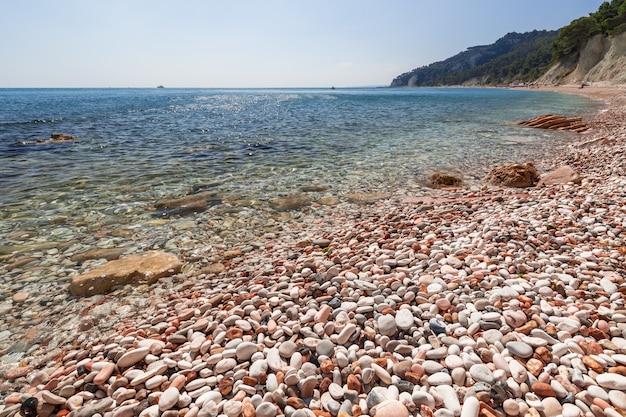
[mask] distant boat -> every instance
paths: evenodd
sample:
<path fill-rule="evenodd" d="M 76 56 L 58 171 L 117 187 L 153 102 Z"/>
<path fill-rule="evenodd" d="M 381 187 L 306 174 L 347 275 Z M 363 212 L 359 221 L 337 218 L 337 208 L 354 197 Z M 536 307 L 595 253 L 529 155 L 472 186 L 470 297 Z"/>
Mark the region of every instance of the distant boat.
<path fill-rule="evenodd" d="M 335 90 L 335 87 L 333 86 L 330 88 L 333 90 Z"/>
<path fill-rule="evenodd" d="M 164 88 L 164 86 L 163 85 L 159 85 L 159 86 L 156 87 L 158 88 Z"/>

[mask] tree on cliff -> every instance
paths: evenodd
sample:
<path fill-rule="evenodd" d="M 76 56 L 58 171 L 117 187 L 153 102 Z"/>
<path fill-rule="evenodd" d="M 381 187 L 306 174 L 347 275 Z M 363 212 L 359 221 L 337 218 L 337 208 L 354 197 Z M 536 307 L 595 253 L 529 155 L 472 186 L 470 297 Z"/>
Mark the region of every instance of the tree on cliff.
<path fill-rule="evenodd" d="M 626 0 L 611 0 L 601 4 L 597 11 L 586 17 L 580 17 L 558 31 L 535 31 L 522 34 L 516 33 L 509 33 L 491 45 L 472 47 L 448 59 L 415 69 L 398 76 L 392 81 L 391 87 L 470 84 L 493 85 L 534 81 L 546 72 L 550 67 L 567 56 L 572 61 L 576 61 L 581 48 L 589 38 L 595 35 L 614 36 L 626 31 Z"/>
<path fill-rule="evenodd" d="M 554 44 L 554 53 L 553 60 L 555 61 L 573 53 L 578 53 L 579 49 L 585 42 L 589 38 L 600 33 L 608 36 L 620 33 L 626 29 L 626 0 L 613 0 L 610 2 L 605 2 L 601 4 L 598 10 L 587 17 L 582 17 L 573 21 L 568 25 L 560 29 L 557 39 Z"/>
<path fill-rule="evenodd" d="M 573 21 L 568 25 L 560 29 L 557 40 L 553 43 L 554 52 L 553 59 L 557 60 L 574 52 L 577 52 L 584 42 L 586 40 L 592 36 L 601 32 L 600 25 L 591 17 L 582 17 Z"/>

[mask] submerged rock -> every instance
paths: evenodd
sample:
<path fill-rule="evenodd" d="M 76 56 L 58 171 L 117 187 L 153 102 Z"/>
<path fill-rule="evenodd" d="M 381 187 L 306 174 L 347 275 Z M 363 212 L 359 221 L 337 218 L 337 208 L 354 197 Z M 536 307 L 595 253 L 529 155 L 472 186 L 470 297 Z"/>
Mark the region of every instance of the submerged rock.
<path fill-rule="evenodd" d="M 428 182 L 429 186 L 436 188 L 454 187 L 459 186 L 462 182 L 461 178 L 451 175 L 440 173 L 434 173 L 429 177 Z"/>
<path fill-rule="evenodd" d="M 161 252 L 152 251 L 142 254 L 134 255 L 109 262 L 102 266 L 72 278 L 70 290 L 73 295 L 88 296 L 109 292 L 116 286 L 128 284 L 152 284 L 160 278 L 174 274 L 180 271 L 182 264 L 175 255 Z"/>
<path fill-rule="evenodd" d="M 309 198 L 302 195 L 294 194 L 274 199 L 270 203 L 273 208 L 278 211 L 285 211 L 294 210 L 306 207 L 310 205 L 311 201 Z"/>
<path fill-rule="evenodd" d="M 210 206 L 220 204 L 222 200 L 220 196 L 214 191 L 204 191 L 198 193 L 190 194 L 182 197 L 163 200 L 155 203 L 155 207 L 161 214 L 169 216 L 176 215 L 184 215 L 196 213 L 204 211 Z"/>
<path fill-rule="evenodd" d="M 50 138 L 44 139 L 37 139 L 33 141 L 21 141 L 17 143 L 20 145 L 29 145 L 36 144 L 34 145 L 43 144 L 53 144 L 72 143 L 76 141 L 75 136 L 71 135 L 64 134 L 58 133 L 52 133 Z"/>
<path fill-rule="evenodd" d="M 354 193 L 345 195 L 348 201 L 354 203 L 371 204 L 380 200 L 386 199 L 390 197 L 390 195 L 386 193 L 375 192 L 373 193 Z"/>
<path fill-rule="evenodd" d="M 88 260 L 97 259 L 106 259 L 107 261 L 111 261 L 119 258 L 129 249 L 125 247 L 116 247 L 114 248 L 102 248 L 90 249 L 86 251 L 78 253 L 72 256 L 71 259 L 74 262 L 81 263 Z"/>

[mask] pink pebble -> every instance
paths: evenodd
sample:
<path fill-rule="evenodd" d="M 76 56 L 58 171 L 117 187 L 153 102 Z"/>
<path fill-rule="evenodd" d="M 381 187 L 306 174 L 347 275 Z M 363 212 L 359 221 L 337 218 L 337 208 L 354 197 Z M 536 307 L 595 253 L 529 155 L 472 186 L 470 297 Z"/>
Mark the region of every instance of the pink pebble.
<path fill-rule="evenodd" d="M 387 400 L 382 402 L 376 406 L 376 417 L 408 417 L 409 414 L 407 407 L 399 401 L 393 400 Z"/>
<path fill-rule="evenodd" d="M 442 299 L 438 299 L 435 303 L 438 309 L 443 311 L 448 310 L 451 306 L 451 304 L 447 298 L 440 298 Z"/>
<path fill-rule="evenodd" d="M 115 364 L 111 362 L 110 362 L 103 366 L 102 368 L 94 378 L 93 383 L 96 385 L 100 385 L 105 383 L 109 378 L 112 374 L 115 369 Z"/>

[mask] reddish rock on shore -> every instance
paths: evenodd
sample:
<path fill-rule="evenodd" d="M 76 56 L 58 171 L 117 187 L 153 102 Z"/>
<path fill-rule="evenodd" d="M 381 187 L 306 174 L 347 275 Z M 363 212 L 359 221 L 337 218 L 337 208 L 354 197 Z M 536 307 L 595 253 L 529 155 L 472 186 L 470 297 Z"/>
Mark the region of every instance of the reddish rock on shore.
<path fill-rule="evenodd" d="M 511 164 L 499 166 L 492 168 L 485 178 L 485 182 L 494 185 L 519 188 L 532 187 L 539 181 L 539 174 L 532 163 L 528 162 L 524 164 Z"/>
<path fill-rule="evenodd" d="M 458 186 L 462 183 L 461 179 L 455 176 L 447 174 L 439 173 L 434 173 L 429 178 L 428 182 L 431 187 L 436 188 L 454 187 Z"/>
<path fill-rule="evenodd" d="M 537 186 L 549 185 L 564 184 L 570 183 L 580 184 L 582 181 L 580 174 L 570 167 L 565 165 L 560 167 L 555 170 L 542 175 L 540 180 Z"/>

